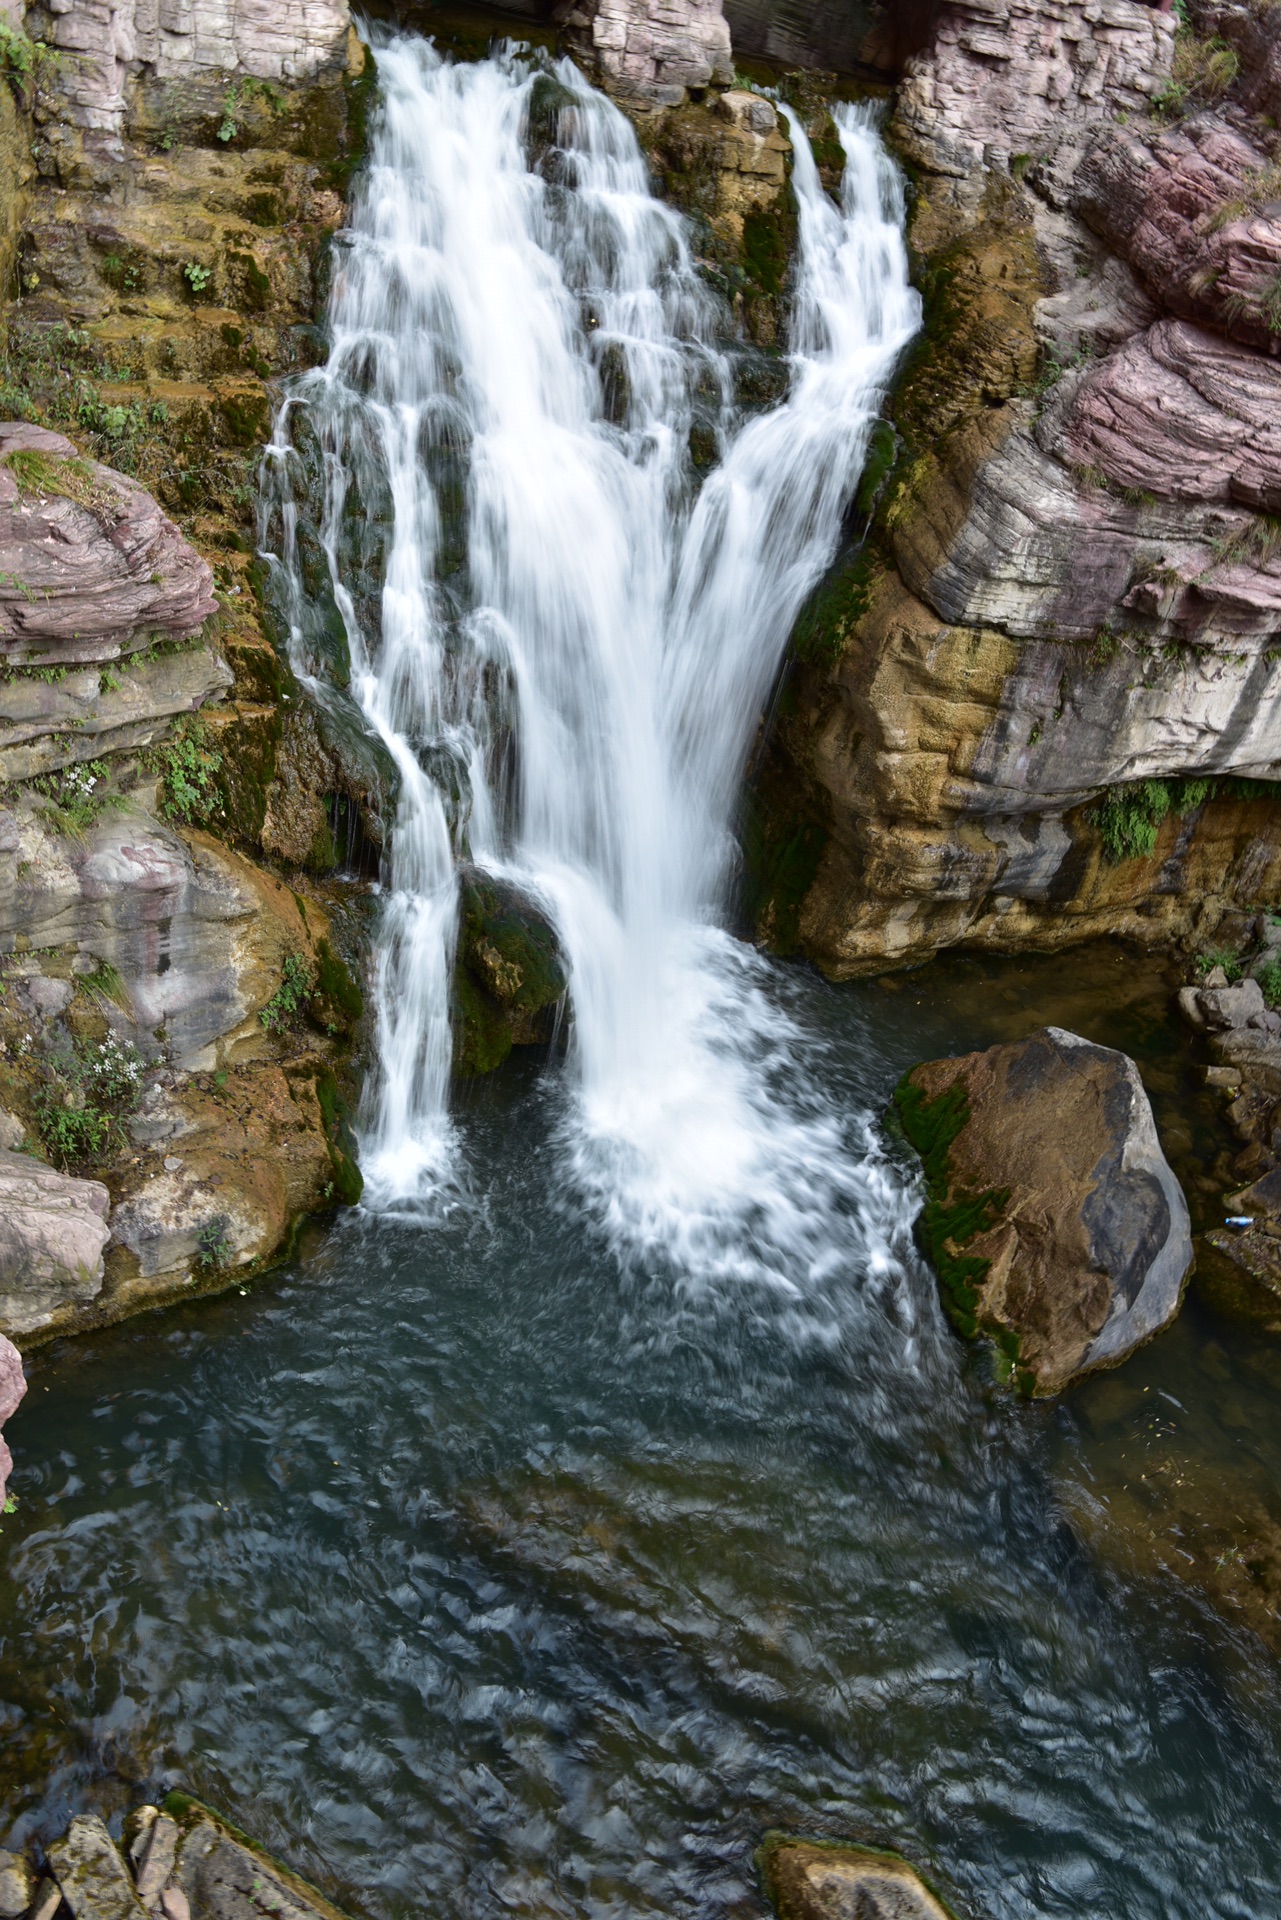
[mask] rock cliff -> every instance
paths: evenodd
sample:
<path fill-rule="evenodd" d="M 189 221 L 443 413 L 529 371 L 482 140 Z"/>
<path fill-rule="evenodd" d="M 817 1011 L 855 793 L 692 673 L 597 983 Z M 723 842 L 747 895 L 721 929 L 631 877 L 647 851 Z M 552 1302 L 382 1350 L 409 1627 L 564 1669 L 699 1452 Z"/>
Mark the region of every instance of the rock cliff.
<path fill-rule="evenodd" d="M 7 1236 L 0 1251 L 0 1324 L 23 1343 L 106 1320 L 181 1288 L 215 1286 L 277 1252 L 298 1217 L 359 1193 L 341 1116 L 360 992 L 338 949 L 356 956 L 361 887 L 331 885 L 343 808 L 375 807 L 369 766 L 334 748 L 279 655 L 254 551 L 256 464 L 270 422 L 269 380 L 315 355 L 332 232 L 342 223 L 367 84 L 344 6 L 102 6 L 74 3 L 29 10 L 0 104 L 19 156 L 0 189 L 18 279 L 0 373 L 0 613 L 0 1177 Z"/>
<path fill-rule="evenodd" d="M 1032 0 L 1011 10 L 967 2 L 941 7 L 930 46 L 907 65 L 890 130 L 916 187 L 910 237 L 927 302 L 925 331 L 904 368 L 846 557 L 802 617 L 759 790 L 760 928 L 765 938 L 804 949 L 837 976 L 919 959 L 945 945 L 1052 946 L 1100 932 L 1201 943 L 1275 896 L 1281 879 L 1272 785 L 1281 770 L 1281 540 L 1277 539 L 1281 235 L 1268 93 L 1228 37 L 1245 34 L 1250 9 L 1192 9 L 1189 21 L 1123 0 L 1075 6 Z"/>

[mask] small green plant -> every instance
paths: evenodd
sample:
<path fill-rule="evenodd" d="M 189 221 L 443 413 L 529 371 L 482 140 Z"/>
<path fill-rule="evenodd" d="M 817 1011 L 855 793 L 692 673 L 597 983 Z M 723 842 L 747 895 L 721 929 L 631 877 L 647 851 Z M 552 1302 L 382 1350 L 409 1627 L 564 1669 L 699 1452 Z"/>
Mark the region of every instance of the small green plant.
<path fill-rule="evenodd" d="M 216 1272 L 225 1269 L 230 1263 L 233 1250 L 229 1234 L 230 1223 L 226 1215 L 219 1215 L 205 1223 L 197 1232 L 197 1264 L 203 1272 Z"/>
<path fill-rule="evenodd" d="M 269 1031 L 279 1034 L 295 1024 L 314 990 L 314 976 L 311 968 L 303 955 L 295 953 L 286 957 L 283 964 L 281 983 L 260 1013 L 260 1021 Z"/>
<path fill-rule="evenodd" d="M 120 292 L 134 292 L 141 286 L 141 272 L 136 264 L 120 254 L 110 253 L 102 259 L 101 276 L 107 285 Z"/>
<path fill-rule="evenodd" d="M 1281 957 L 1274 956 L 1259 966 L 1255 973 L 1255 977 L 1263 993 L 1265 1001 L 1269 1008 L 1281 1007 Z"/>
<path fill-rule="evenodd" d="M 87 463 L 78 457 L 49 455 L 32 448 L 15 449 L 3 460 L 16 481 L 20 492 L 38 497 L 62 496 L 95 511 L 111 504 L 114 497 L 110 489 L 98 480 Z"/>
<path fill-rule="evenodd" d="M 90 761 L 32 780 L 29 787 L 47 802 L 44 811 L 58 832 L 79 840 L 104 812 L 124 805 L 123 797 L 110 789 L 108 769 L 102 761 Z"/>
<path fill-rule="evenodd" d="M 1153 101 L 1153 110 L 1163 116 L 1176 118 L 1221 98 L 1237 79 L 1241 60 L 1235 49 L 1219 36 L 1201 37 L 1182 14 L 1175 36 L 1170 80 Z"/>
<path fill-rule="evenodd" d="M 1198 955 L 1195 963 L 1198 974 L 1205 975 L 1220 967 L 1231 983 L 1239 981 L 1244 973 L 1240 957 L 1233 950 L 1225 948 L 1214 948 L 1206 950 Z"/>
<path fill-rule="evenodd" d="M 127 1013 L 132 1012 L 132 1004 L 128 991 L 118 970 L 108 961 L 100 960 L 92 971 L 81 979 L 81 987 L 90 997 L 113 1004 Z"/>
<path fill-rule="evenodd" d="M 38 1130 L 46 1150 L 63 1168 L 101 1158 L 114 1146 L 124 1141 L 119 1117 L 134 1108 L 141 1088 L 145 1065 L 137 1050 L 110 1031 L 100 1043 L 81 1041 L 66 1046 L 47 1064 L 45 1081 L 35 1095 Z"/>
<path fill-rule="evenodd" d="M 0 66 L 12 82 L 20 83 L 36 75 L 45 62 L 54 59 L 46 42 L 33 39 L 6 19 L 0 19 Z"/>
<path fill-rule="evenodd" d="M 199 296 L 209 287 L 213 277 L 213 269 L 200 263 L 188 261 L 182 266 L 182 273 L 194 295 Z"/>
<path fill-rule="evenodd" d="M 222 756 L 211 747 L 207 726 L 199 716 L 185 716 L 169 739 L 158 746 L 148 757 L 148 764 L 162 775 L 164 784 L 163 811 L 170 817 L 195 825 L 206 823 L 219 810 L 220 793 L 217 777 L 222 765 Z"/>

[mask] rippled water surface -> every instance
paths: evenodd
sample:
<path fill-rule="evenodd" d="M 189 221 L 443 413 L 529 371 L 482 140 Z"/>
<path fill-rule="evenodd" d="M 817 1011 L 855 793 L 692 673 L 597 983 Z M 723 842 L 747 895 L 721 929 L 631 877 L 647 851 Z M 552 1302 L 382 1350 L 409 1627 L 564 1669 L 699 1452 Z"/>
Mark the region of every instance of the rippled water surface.
<path fill-rule="evenodd" d="M 892 1841 L 932 1867 L 962 1905 L 992 1916 L 1256 1916 L 1281 1911 L 1276 1661 L 1229 1604 L 1217 1608 L 1152 1555 L 1127 1554 L 1099 1518 L 1147 1496 L 1147 1472 L 1242 1487 L 1270 1514 L 1281 1475 L 1277 1351 L 1189 1306 L 1176 1327 L 1122 1370 L 1051 1406 L 1014 1404 L 951 1335 L 915 1259 L 872 1273 L 852 1212 L 848 1258 L 779 1277 L 691 1279 L 674 1264 L 621 1262 L 564 1181 L 562 1070 L 529 1062 L 476 1091 L 458 1116 L 470 1193 L 435 1226 L 345 1220 L 292 1267 L 253 1288 L 35 1356 L 29 1400 L 11 1427 L 20 1509 L 3 1534 L 0 1781 L 10 1838 L 50 1836 L 74 1805 L 113 1810 L 177 1782 L 218 1803 L 354 1911 L 374 1916 L 758 1914 L 752 1851 L 769 1826 Z M 1164 1023 L 1165 985 L 1154 968 L 1110 949 L 1083 960 L 942 964 L 894 985 L 831 989 L 800 972 L 769 974 L 766 991 L 812 1036 L 797 1063 L 846 1125 L 852 1162 L 878 1150 L 867 1128 L 905 1064 L 1057 1019 L 1137 1053 L 1177 1151 L 1209 1125 Z M 901 1191 L 891 1145 L 882 1193 Z"/>

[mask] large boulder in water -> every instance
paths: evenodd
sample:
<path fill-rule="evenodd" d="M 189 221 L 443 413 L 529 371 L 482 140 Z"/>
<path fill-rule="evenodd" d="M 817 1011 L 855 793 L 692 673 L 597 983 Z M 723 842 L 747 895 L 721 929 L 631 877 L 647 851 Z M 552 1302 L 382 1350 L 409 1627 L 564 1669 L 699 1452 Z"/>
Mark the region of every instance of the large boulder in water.
<path fill-rule="evenodd" d="M 493 1071 L 508 1057 L 513 1046 L 547 1044 L 553 1037 L 568 985 L 568 973 L 554 928 L 538 904 L 516 886 L 468 866 L 461 873 L 460 924 L 454 978 L 454 1069 L 468 1077 Z"/>
<path fill-rule="evenodd" d="M 782 1835 L 768 1836 L 759 1856 L 765 1888 L 781 1920 L 955 1920 L 951 1912 L 906 1861 L 895 1854 L 860 1847 L 808 1842 Z"/>
<path fill-rule="evenodd" d="M 929 1194 L 917 1228 L 954 1322 L 965 1335 L 989 1334 L 1021 1388 L 1051 1394 L 1092 1368 L 1116 1363 L 1174 1318 L 1193 1259 L 1188 1205 L 1160 1147 L 1150 1107 L 1135 1064 L 1127 1056 L 1060 1029 L 1044 1027 L 1020 1042 L 917 1066 L 902 1079 L 894 1097 L 905 1133 L 922 1157 Z"/>

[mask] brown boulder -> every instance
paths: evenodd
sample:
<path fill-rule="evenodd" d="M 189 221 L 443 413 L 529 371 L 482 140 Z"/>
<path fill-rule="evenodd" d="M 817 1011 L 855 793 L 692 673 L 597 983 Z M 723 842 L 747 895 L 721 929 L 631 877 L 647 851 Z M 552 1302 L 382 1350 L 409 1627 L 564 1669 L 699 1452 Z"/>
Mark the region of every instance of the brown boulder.
<path fill-rule="evenodd" d="M 1095 1367 L 1117 1363 L 1176 1315 L 1192 1260 L 1189 1214 L 1183 1192 L 1164 1158 L 1138 1070 L 1127 1056 L 1057 1028 L 1042 1028 L 1023 1041 L 916 1067 L 901 1081 L 894 1097 L 905 1132 L 923 1160 L 929 1195 L 917 1227 L 954 1322 L 964 1334 L 992 1336 L 1008 1371 L 1024 1390 L 1051 1394 Z"/>
<path fill-rule="evenodd" d="M 905 1861 L 896 1854 L 859 1847 L 814 1843 L 779 1836 L 768 1838 L 760 1853 L 762 1876 L 770 1898 L 781 1920 L 954 1920 L 950 1910 Z"/>

